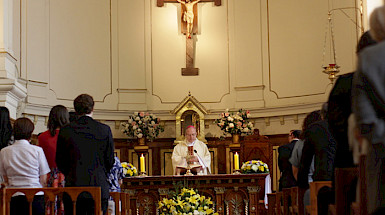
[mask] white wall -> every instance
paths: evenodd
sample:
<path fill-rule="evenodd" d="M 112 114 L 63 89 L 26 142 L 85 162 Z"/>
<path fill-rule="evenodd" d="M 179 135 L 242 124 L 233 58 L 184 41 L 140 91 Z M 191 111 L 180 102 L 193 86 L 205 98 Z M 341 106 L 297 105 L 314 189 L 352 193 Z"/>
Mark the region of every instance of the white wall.
<path fill-rule="evenodd" d="M 215 119 L 220 112 L 227 108 L 233 109 L 242 108 L 249 109 L 262 134 L 286 133 L 294 127 L 299 128 L 305 114 L 319 107 L 325 101 L 332 86 L 326 75 L 322 73 L 321 65 L 330 63 L 330 51 L 326 51 L 326 62 L 322 61 L 329 10 L 346 7 L 355 7 L 356 0 L 316 0 L 312 1 L 304 0 L 287 1 L 283 0 L 222 0 L 222 6 L 215 6 L 212 2 L 198 3 L 198 33 L 195 38 L 195 67 L 199 68 L 199 76 L 181 76 L 181 68 L 185 68 L 185 36 L 181 33 L 180 21 L 181 11 L 179 3 L 167 3 L 162 7 L 156 7 L 156 0 L 89 0 L 77 1 L 21 0 L 21 36 L 18 60 L 21 64 L 20 78 L 25 79 L 28 92 L 26 103 L 21 112 L 29 116 L 38 116 L 36 133 L 44 130 L 45 119 L 51 106 L 59 104 L 72 108 L 72 100 L 80 93 L 90 93 L 97 102 L 95 117 L 108 123 L 115 129 L 115 121 L 124 120 L 128 114 L 140 110 L 151 111 L 170 123 L 175 117 L 169 113 L 191 92 L 210 112 L 208 119 Z M 341 67 L 341 73 L 352 72 L 355 66 L 355 46 L 360 33 L 350 18 L 357 20 L 356 9 L 332 12 L 338 63 Z M 207 125 L 210 134 L 214 136 L 217 132 L 216 128 Z M 122 136 L 116 128 L 116 136 Z"/>

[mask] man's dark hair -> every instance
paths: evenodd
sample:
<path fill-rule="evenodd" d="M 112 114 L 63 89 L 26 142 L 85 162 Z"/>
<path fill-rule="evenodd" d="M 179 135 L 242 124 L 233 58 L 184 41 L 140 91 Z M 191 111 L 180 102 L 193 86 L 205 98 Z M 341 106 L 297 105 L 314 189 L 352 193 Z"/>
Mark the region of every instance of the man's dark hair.
<path fill-rule="evenodd" d="M 79 115 L 90 114 L 93 110 L 94 106 L 94 102 L 93 97 L 87 94 L 80 94 L 74 101 L 74 107 L 77 115 Z"/>
<path fill-rule="evenodd" d="M 55 136 L 56 132 L 56 129 L 60 128 L 69 123 L 69 114 L 67 110 L 67 108 L 62 105 L 57 105 L 53 107 L 50 112 L 47 127 L 49 129 L 51 136 Z"/>
<path fill-rule="evenodd" d="M 14 123 L 14 139 L 17 140 L 25 139 L 26 140 L 30 140 L 34 129 L 34 125 L 32 121 L 29 119 L 24 117 L 22 118 L 18 118 Z"/>
<path fill-rule="evenodd" d="M 301 130 L 292 130 L 291 133 L 294 138 L 299 138 L 301 133 Z"/>

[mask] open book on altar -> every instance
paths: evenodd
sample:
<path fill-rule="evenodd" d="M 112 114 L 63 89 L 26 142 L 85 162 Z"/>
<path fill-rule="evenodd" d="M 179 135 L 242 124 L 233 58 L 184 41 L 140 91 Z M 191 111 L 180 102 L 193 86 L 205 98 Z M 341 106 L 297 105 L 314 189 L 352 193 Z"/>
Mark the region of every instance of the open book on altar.
<path fill-rule="evenodd" d="M 202 165 L 198 164 L 190 164 L 190 170 L 192 174 L 197 175 L 197 173 L 199 173 L 202 169 L 203 168 Z M 176 175 L 182 175 L 186 174 L 187 170 L 187 166 L 176 166 Z"/>

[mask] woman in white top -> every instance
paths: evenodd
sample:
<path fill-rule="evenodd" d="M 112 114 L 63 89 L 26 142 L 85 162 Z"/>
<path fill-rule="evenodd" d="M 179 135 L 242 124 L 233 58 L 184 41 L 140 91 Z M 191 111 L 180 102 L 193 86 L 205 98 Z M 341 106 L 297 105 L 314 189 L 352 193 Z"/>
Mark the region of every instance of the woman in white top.
<path fill-rule="evenodd" d="M 14 124 L 14 135 L 15 143 L 1 150 L 0 155 L 0 173 L 3 177 L 7 187 L 28 188 L 40 188 L 45 186 L 47 174 L 50 170 L 44 153 L 41 147 L 35 146 L 30 144 L 31 135 L 34 129 L 34 124 L 27 118 L 18 118 Z M 28 214 L 29 209 L 27 200 L 26 200 L 25 196 L 20 193 L 14 195 L 11 200 L 11 214 L 19 215 Z M 44 214 L 44 196 L 42 193 L 38 193 L 34 198 L 33 203 L 33 214 Z"/>

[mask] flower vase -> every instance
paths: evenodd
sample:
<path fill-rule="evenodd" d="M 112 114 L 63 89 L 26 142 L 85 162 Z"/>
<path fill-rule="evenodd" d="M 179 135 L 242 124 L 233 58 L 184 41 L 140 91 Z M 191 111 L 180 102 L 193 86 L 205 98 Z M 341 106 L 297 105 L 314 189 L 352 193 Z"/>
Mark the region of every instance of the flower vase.
<path fill-rule="evenodd" d="M 232 140 L 233 144 L 239 144 L 239 137 L 240 139 L 239 134 L 232 134 Z"/>
<path fill-rule="evenodd" d="M 143 146 L 147 144 L 145 144 L 145 141 L 146 143 L 145 138 L 138 138 L 138 141 L 139 145 Z"/>

